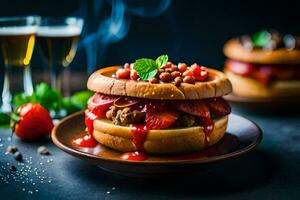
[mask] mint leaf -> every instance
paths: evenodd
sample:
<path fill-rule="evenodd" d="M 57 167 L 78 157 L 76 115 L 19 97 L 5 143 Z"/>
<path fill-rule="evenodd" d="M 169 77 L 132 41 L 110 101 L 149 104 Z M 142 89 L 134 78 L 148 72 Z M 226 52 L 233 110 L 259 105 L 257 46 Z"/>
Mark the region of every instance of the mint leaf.
<path fill-rule="evenodd" d="M 152 71 L 151 71 L 143 77 L 145 78 L 143 79 L 141 76 L 142 80 L 148 80 L 149 80 L 154 77 L 157 73 L 158 70 L 156 69 Z"/>
<path fill-rule="evenodd" d="M 268 45 L 271 41 L 271 35 L 268 31 L 262 30 L 264 31 L 261 31 L 254 33 L 251 37 L 252 42 L 255 47 L 262 48 Z"/>
<path fill-rule="evenodd" d="M 141 79 L 144 80 L 148 80 L 155 76 L 160 66 L 158 66 L 158 65 L 154 60 L 146 58 L 142 58 L 137 60 L 136 60 L 133 67 L 136 71 Z"/>
<path fill-rule="evenodd" d="M 162 55 L 158 57 L 155 61 L 159 68 L 160 68 L 165 65 L 167 64 L 168 60 L 168 55 Z"/>

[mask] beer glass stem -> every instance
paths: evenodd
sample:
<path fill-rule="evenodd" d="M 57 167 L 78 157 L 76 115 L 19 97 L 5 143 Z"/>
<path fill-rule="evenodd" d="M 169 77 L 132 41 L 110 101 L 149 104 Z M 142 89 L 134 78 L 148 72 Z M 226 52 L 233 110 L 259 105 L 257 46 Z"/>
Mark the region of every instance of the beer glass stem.
<path fill-rule="evenodd" d="M 62 68 L 61 66 L 51 65 L 51 87 L 55 89 L 60 92 L 61 92 L 62 88 L 61 89 L 62 85 Z"/>
<path fill-rule="evenodd" d="M 11 102 L 12 96 L 10 91 L 9 74 L 8 70 L 5 69 L 4 80 L 3 88 L 2 93 L 2 104 L 0 110 L 1 112 L 8 113 L 12 111 Z"/>
<path fill-rule="evenodd" d="M 64 67 L 63 70 L 63 77 L 65 78 L 64 81 L 63 90 L 63 94 L 65 97 L 69 97 L 71 95 L 70 86 L 70 68 L 68 67 Z"/>
<path fill-rule="evenodd" d="M 23 74 L 23 78 L 24 90 L 25 94 L 29 96 L 30 95 L 32 95 L 33 91 L 33 86 L 31 72 L 30 65 L 29 65 L 27 66 L 26 66 L 23 72 L 24 72 Z"/>
<path fill-rule="evenodd" d="M 2 94 L 2 102 L 1 111 L 6 113 L 12 111 L 12 95 L 23 92 L 24 90 L 25 95 L 29 96 L 33 93 L 33 89 L 31 75 L 29 66 L 21 66 L 23 67 L 18 66 L 14 66 L 6 65 L 5 69 L 4 82 Z"/>
<path fill-rule="evenodd" d="M 59 66 L 51 65 L 51 87 L 56 89 L 58 91 L 64 96 L 70 96 L 70 87 L 69 83 L 70 73 L 69 68 L 61 66 Z M 64 76 L 66 80 L 64 82 Z"/>

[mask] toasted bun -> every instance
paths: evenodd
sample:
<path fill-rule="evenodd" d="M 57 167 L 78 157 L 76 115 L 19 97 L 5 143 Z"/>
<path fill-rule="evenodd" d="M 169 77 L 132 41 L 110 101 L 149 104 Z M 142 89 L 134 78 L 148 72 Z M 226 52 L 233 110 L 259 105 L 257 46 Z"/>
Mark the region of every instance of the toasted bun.
<path fill-rule="evenodd" d="M 206 146 L 205 141 L 205 136 L 203 131 L 203 127 L 195 127 L 175 129 L 161 130 L 150 130 L 147 134 L 144 144 L 144 150 L 146 153 L 161 154 L 182 153 L 187 152 L 198 151 L 204 148 L 212 145 L 218 142 L 224 135 L 226 131 L 228 120 L 228 115 L 215 121 L 215 126 L 213 131 L 209 137 L 209 142 Z M 96 140 L 100 143 L 113 149 L 124 152 L 136 151 L 137 150 L 135 146 L 132 141 L 133 137 L 132 138 L 131 128 L 129 127 L 114 125 L 110 120 L 104 119 L 99 120 L 94 120 L 94 130 L 93 135 Z"/>
<path fill-rule="evenodd" d="M 238 75 L 228 70 L 225 70 L 225 73 L 230 80 L 233 86 L 233 90 L 234 94 L 235 94 L 242 97 L 261 98 L 278 97 L 291 97 L 300 96 L 300 80 L 285 81 L 273 81 L 269 84 L 264 84 L 252 78 L 244 77 L 240 75 Z"/>
<path fill-rule="evenodd" d="M 110 76 L 120 67 L 118 66 L 114 66 L 101 69 L 93 73 L 89 78 L 87 84 L 87 88 L 95 92 L 98 92 L 110 95 L 129 96 L 133 97 L 153 99 L 167 100 L 182 99 L 202 99 L 223 96 L 231 92 L 232 89 L 230 81 L 227 79 L 223 73 L 213 69 L 209 69 L 209 76 L 208 81 L 204 82 L 197 82 L 194 84 L 182 83 L 181 86 L 177 87 L 171 83 L 156 84 L 152 84 L 148 82 L 144 81 L 139 81 L 124 79 L 117 79 Z"/>
<path fill-rule="evenodd" d="M 251 51 L 247 50 L 242 46 L 237 38 L 236 38 L 229 40 L 225 45 L 223 50 L 225 55 L 229 58 L 235 60 L 245 62 L 261 64 L 300 64 L 300 50 L 295 50 L 289 51 L 285 49 L 280 49 L 269 51 L 265 50 L 255 49 Z"/>

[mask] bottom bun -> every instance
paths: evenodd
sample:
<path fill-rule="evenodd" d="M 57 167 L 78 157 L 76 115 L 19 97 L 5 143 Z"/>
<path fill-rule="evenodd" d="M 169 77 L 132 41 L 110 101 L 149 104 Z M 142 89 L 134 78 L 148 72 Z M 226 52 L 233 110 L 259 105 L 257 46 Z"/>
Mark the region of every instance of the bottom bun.
<path fill-rule="evenodd" d="M 209 136 L 209 141 L 207 144 L 205 141 L 205 135 L 202 127 L 198 126 L 196 127 L 173 129 L 156 130 L 152 130 L 148 131 L 143 147 L 146 153 L 159 154 L 163 154 L 182 153 L 189 152 L 198 151 L 214 144 L 218 142 L 225 134 L 228 122 L 228 116 L 215 120 L 215 126 L 213 132 Z M 99 120 L 94 120 L 94 130 L 93 135 L 96 140 L 100 143 L 106 146 L 119 151 L 125 152 L 136 151 L 136 147 L 132 141 L 133 137 L 132 138 L 131 127 L 120 126 L 112 124 L 111 120 L 103 119 Z"/>
<path fill-rule="evenodd" d="M 269 84 L 264 84 L 255 79 L 241 76 L 225 69 L 225 73 L 230 80 L 232 84 L 233 89 L 233 93 L 237 95 L 242 97 L 257 98 L 281 97 L 291 97 L 300 96 L 300 80 L 293 80 L 289 81 L 285 80 L 283 81 L 273 81 Z"/>

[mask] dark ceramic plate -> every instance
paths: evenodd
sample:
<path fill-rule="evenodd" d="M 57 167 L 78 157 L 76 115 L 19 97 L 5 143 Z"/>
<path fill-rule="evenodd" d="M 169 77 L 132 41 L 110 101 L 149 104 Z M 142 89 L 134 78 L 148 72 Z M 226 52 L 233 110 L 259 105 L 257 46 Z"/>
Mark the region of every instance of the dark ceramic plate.
<path fill-rule="evenodd" d="M 52 136 L 52 140 L 59 148 L 68 153 L 81 159 L 86 160 L 96 165 L 105 170 L 120 174 L 131 176 L 139 176 L 143 177 L 150 176 L 157 176 L 170 173 L 180 173 L 200 171 L 212 164 L 220 161 L 240 156 L 254 149 L 256 145 L 258 145 L 262 139 L 262 131 L 256 124 L 242 117 L 232 114 L 230 116 L 228 128 L 227 132 L 222 140 L 217 144 L 201 152 L 174 156 L 150 156 L 146 161 L 131 161 L 120 159 L 121 153 L 98 144 L 98 146 L 94 148 L 80 148 L 73 145 L 71 140 L 83 134 L 85 129 L 84 120 L 84 114 L 79 112 L 61 120 L 59 124 L 53 129 Z"/>
<path fill-rule="evenodd" d="M 272 98 L 252 98 L 242 97 L 238 96 L 233 93 L 230 94 L 223 97 L 236 107 L 240 108 L 245 109 L 251 110 L 257 113 L 263 113 L 284 112 L 290 112 L 290 108 L 293 108 L 293 110 L 300 110 L 300 106 L 298 102 L 300 101 L 300 97 L 292 97 Z"/>

